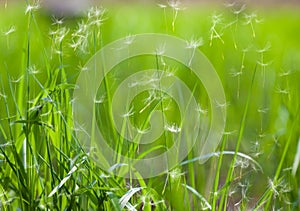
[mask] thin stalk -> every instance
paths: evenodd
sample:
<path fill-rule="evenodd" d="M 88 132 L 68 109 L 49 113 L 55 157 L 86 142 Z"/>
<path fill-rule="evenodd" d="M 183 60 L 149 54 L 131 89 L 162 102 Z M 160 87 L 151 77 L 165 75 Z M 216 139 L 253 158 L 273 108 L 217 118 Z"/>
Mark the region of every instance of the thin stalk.
<path fill-rule="evenodd" d="M 226 210 L 227 201 L 228 201 L 229 184 L 232 182 L 233 172 L 234 172 L 234 168 L 236 161 L 238 153 L 243 136 L 243 134 L 245 127 L 246 123 L 246 119 L 248 112 L 250 101 L 252 94 L 254 81 L 256 73 L 257 66 L 255 66 L 254 72 L 252 78 L 251 84 L 249 90 L 247 99 L 246 104 L 241 122 L 240 127 L 237 143 L 235 150 L 235 154 L 234 154 L 226 180 L 225 184 L 228 185 L 227 187 L 226 187 L 221 199 L 219 208 L 222 209 Z"/>

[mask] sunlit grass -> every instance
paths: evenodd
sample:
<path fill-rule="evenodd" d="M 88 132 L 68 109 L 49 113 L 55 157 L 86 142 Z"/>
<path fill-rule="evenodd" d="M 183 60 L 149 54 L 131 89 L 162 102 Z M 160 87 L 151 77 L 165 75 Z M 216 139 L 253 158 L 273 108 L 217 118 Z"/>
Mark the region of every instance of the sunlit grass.
<path fill-rule="evenodd" d="M 176 4 L 154 5 L 145 11 L 144 6 L 132 5 L 112 6 L 106 10 L 102 8 L 91 10 L 85 17 L 70 19 L 53 19 L 42 12 L 33 4 L 30 8 L 24 4 L 10 5 L 6 8 L 1 8 L 0 31 L 0 112 L 0 210 L 70 209 L 131 210 L 193 210 L 210 209 L 214 210 L 251 209 L 271 209 L 296 210 L 300 207 L 298 162 L 300 153 L 297 147 L 300 134 L 299 122 L 300 92 L 300 53 L 299 30 L 300 16 L 295 9 L 256 11 L 242 6 L 223 8 L 184 8 Z M 73 122 L 72 105 L 76 79 L 80 72 L 85 70 L 85 64 L 94 54 L 106 44 L 116 39 L 130 35 L 149 32 L 166 33 L 180 37 L 206 54 L 219 74 L 225 90 L 227 102 L 219 105 L 227 110 L 226 130 L 221 143 L 216 152 L 208 155 L 209 160 L 203 164 L 198 163 L 202 158 L 191 152 L 183 162 L 166 174 L 154 178 L 144 179 L 137 174 L 134 178 L 125 179 L 117 177 L 112 174 L 121 164 L 117 163 L 107 172 L 102 171 L 83 149 L 75 132 L 83 128 Z M 109 112 L 111 95 L 118 84 L 112 83 L 123 77 L 116 70 L 106 77 L 105 83 L 99 90 L 99 98 L 96 102 L 101 119 L 95 121 L 106 123 L 103 132 L 119 144 L 114 143 L 117 151 L 135 157 L 138 150 L 138 145 L 125 145 L 126 140 L 116 139 Z M 163 108 L 168 104 L 159 97 L 145 107 L 144 101 L 137 99 L 135 108 L 146 109 Z M 201 111 L 203 115 L 209 115 L 208 98 L 199 89 L 194 92 L 201 103 Z M 177 70 L 177 75 L 193 89 L 193 74 L 184 74 Z M 146 67 L 148 60 L 141 58 L 139 65 Z M 152 146 L 149 152 L 161 149 L 157 146 Z M 163 66 L 162 59 L 153 66 Z M 168 144 L 164 135 L 160 143 Z M 147 121 L 141 121 L 145 123 L 143 130 L 147 128 Z M 107 94 L 101 99 L 103 93 Z"/>

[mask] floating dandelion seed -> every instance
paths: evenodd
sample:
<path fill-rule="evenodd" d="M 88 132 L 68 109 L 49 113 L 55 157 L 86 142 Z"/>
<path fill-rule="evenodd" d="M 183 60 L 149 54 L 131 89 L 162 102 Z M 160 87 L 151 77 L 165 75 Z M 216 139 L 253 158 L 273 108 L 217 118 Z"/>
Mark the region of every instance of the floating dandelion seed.
<path fill-rule="evenodd" d="M 200 112 L 200 113 L 205 115 L 206 114 L 208 113 L 208 109 L 203 109 L 199 103 L 198 106 L 196 110 L 196 111 Z"/>
<path fill-rule="evenodd" d="M 157 4 L 160 8 L 164 9 L 168 6 L 167 5 L 161 4 Z"/>
<path fill-rule="evenodd" d="M 10 78 L 10 81 L 13 83 L 19 83 L 21 80 L 22 79 L 25 77 L 22 75 L 20 77 L 16 79 L 12 78 Z"/>
<path fill-rule="evenodd" d="M 133 42 L 135 38 L 135 36 L 130 34 L 126 36 L 124 44 L 125 43 L 127 45 L 131 45 Z"/>
<path fill-rule="evenodd" d="M 194 49 L 199 47 L 203 45 L 204 42 L 202 37 L 198 38 L 200 39 L 196 39 L 192 38 L 191 40 L 186 42 L 187 44 L 186 48 L 190 49 Z"/>
<path fill-rule="evenodd" d="M 136 81 L 129 83 L 128 84 L 128 88 L 131 88 L 136 87 L 140 85 L 140 82 Z"/>
<path fill-rule="evenodd" d="M 132 106 L 127 113 L 121 115 L 121 117 L 126 118 L 124 117 L 129 117 L 135 114 L 135 111 L 132 110 L 134 110 L 134 106 Z"/>
<path fill-rule="evenodd" d="M 252 35 L 255 39 L 256 36 L 254 28 L 254 23 L 259 23 L 263 21 L 261 19 L 260 21 L 257 17 L 257 14 L 253 12 L 253 13 L 248 14 L 244 14 L 245 22 L 246 25 L 250 25 L 252 31 Z"/>
<path fill-rule="evenodd" d="M 103 95 L 99 98 L 101 99 L 96 99 L 95 97 L 94 103 L 98 104 L 102 104 L 106 99 L 106 94 Z"/>
<path fill-rule="evenodd" d="M 140 134 L 147 134 L 150 130 L 150 128 L 142 129 L 137 128 L 137 132 Z"/>
<path fill-rule="evenodd" d="M 196 39 L 192 38 L 191 40 L 186 42 L 187 44 L 186 48 L 188 49 L 192 49 L 193 50 L 192 53 L 191 57 L 189 61 L 188 66 L 191 66 L 192 61 L 194 57 L 196 49 L 201 46 L 203 45 L 203 39 L 202 37 L 198 39 Z"/>
<path fill-rule="evenodd" d="M 174 123 L 171 125 L 166 125 L 165 128 L 166 130 L 172 133 L 180 133 L 181 132 L 181 128 Z"/>
<path fill-rule="evenodd" d="M 269 51 L 272 46 L 270 42 L 267 42 L 263 48 L 257 50 L 258 53 L 263 53 Z"/>
<path fill-rule="evenodd" d="M 166 44 L 165 43 L 160 45 L 156 48 L 156 53 L 155 51 L 156 55 L 162 56 L 165 52 L 166 46 Z"/>
<path fill-rule="evenodd" d="M 32 65 L 34 66 L 29 67 L 28 70 L 29 74 L 38 74 L 40 71 L 35 67 L 37 66 Z"/>
<path fill-rule="evenodd" d="M 266 112 L 270 109 L 268 108 L 259 108 L 257 111 L 260 113 L 268 113 Z"/>
<path fill-rule="evenodd" d="M 289 94 L 289 90 L 287 89 L 283 89 L 279 87 L 278 87 L 276 92 L 282 94 L 286 95 Z"/>
<path fill-rule="evenodd" d="M 293 73 L 291 70 L 287 70 L 289 71 L 283 71 L 278 75 L 281 77 L 287 76 Z"/>
<path fill-rule="evenodd" d="M 177 19 L 178 13 L 178 11 L 183 10 L 180 7 L 181 2 L 177 0 L 169 0 L 168 3 L 168 4 L 172 9 L 173 12 L 172 17 L 173 15 L 172 20 L 172 30 L 174 33 L 175 29 L 175 23 Z"/>
<path fill-rule="evenodd" d="M 233 14 L 238 15 L 244 11 L 245 11 L 246 7 L 246 5 L 244 4 L 239 8 L 241 9 L 233 10 Z"/>
<path fill-rule="evenodd" d="M 41 7 L 40 6 L 39 4 L 32 5 L 28 4 L 27 8 L 26 6 L 25 14 L 29 13 L 33 13 L 32 12 L 37 10 Z"/>
<path fill-rule="evenodd" d="M 229 106 L 231 104 L 227 102 L 221 103 L 216 101 L 217 107 L 225 108 Z"/>
<path fill-rule="evenodd" d="M 15 32 L 16 31 L 16 27 L 14 25 L 10 26 L 10 27 L 7 31 L 3 32 L 2 32 L 4 36 L 7 36 Z"/>
<path fill-rule="evenodd" d="M 60 18 L 53 17 L 52 20 L 53 24 L 52 22 L 52 25 L 62 25 L 63 23 L 64 18 L 63 20 L 63 18 L 58 19 Z"/>
<path fill-rule="evenodd" d="M 83 67 L 80 63 L 78 66 L 79 71 L 88 71 L 88 67 L 84 66 Z"/>
<path fill-rule="evenodd" d="M 220 25 L 222 21 L 222 14 L 216 15 L 215 13 L 212 17 L 212 25 L 210 29 L 211 34 L 210 35 L 210 46 L 212 46 L 212 43 L 213 39 L 217 38 L 218 39 L 224 44 L 224 40 L 222 38 L 222 33 L 219 33 L 216 28 L 218 24 L 219 25 Z"/>

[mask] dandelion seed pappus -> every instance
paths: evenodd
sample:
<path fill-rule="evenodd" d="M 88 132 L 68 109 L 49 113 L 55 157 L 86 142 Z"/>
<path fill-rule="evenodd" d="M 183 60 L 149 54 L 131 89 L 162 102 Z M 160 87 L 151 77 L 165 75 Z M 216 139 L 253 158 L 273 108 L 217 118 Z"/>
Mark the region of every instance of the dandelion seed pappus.
<path fill-rule="evenodd" d="M 226 109 L 222 105 L 226 105 L 226 100 L 224 90 L 218 75 L 209 61 L 196 46 L 202 43 L 201 39 L 188 42 L 173 36 L 162 34 L 139 34 L 125 37 L 105 46 L 91 58 L 79 75 L 74 92 L 73 112 L 75 125 L 82 125 L 84 130 L 75 131 L 83 147 L 98 164 L 102 169 L 121 177 L 140 177 L 147 178 L 154 177 L 167 172 L 183 161 L 192 149 L 199 157 L 214 152 L 220 141 L 224 131 L 226 115 Z M 199 110 L 200 100 L 198 90 L 201 85 L 205 91 L 209 101 L 205 108 L 205 116 L 203 113 L 204 109 Z M 181 76 L 196 78 L 193 83 L 187 83 Z M 105 100 L 98 101 L 105 95 Z M 112 165 L 117 167 L 112 170 Z M 201 162 L 205 162 L 204 158 Z"/>

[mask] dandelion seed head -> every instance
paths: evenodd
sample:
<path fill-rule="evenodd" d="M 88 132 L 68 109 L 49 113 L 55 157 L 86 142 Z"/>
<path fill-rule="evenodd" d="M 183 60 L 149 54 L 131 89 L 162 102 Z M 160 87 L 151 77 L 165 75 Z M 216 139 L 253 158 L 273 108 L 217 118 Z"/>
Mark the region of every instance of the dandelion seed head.
<path fill-rule="evenodd" d="M 180 169 L 176 168 L 174 169 L 169 172 L 168 173 L 171 178 L 175 180 L 179 179 L 183 174 L 184 176 L 184 173 L 181 173 Z"/>
<path fill-rule="evenodd" d="M 239 9 L 233 10 L 233 14 L 238 15 L 242 13 L 244 10 L 245 12 L 246 6 L 244 3 Z"/>
<path fill-rule="evenodd" d="M 246 21 L 246 23 L 245 21 L 246 25 L 251 24 L 257 19 L 257 14 L 254 12 L 253 12 L 249 14 L 244 14 L 244 17 Z"/>
<path fill-rule="evenodd" d="M 179 10 L 180 8 L 181 2 L 178 0 L 168 0 L 168 4 L 172 9 Z"/>
<path fill-rule="evenodd" d="M 167 5 L 161 4 L 157 4 L 160 8 L 164 9 L 168 6 Z"/>
<path fill-rule="evenodd" d="M 63 23 L 64 18 L 63 20 L 63 18 L 59 18 L 53 17 L 52 20 L 53 24 L 52 22 L 52 25 L 62 25 Z"/>
<path fill-rule="evenodd" d="M 25 14 L 30 13 L 31 13 L 38 10 L 40 7 L 39 3 L 37 0 L 36 4 L 33 5 L 29 4 L 28 4 L 25 11 Z"/>
<path fill-rule="evenodd" d="M 40 72 L 36 67 L 34 64 L 33 66 L 29 67 L 28 70 L 29 74 L 38 74 Z"/>
<path fill-rule="evenodd" d="M 201 37 L 197 39 L 192 38 L 191 40 L 186 42 L 187 44 L 186 48 L 191 49 L 195 49 L 203 45 L 204 43 L 203 38 Z"/>

